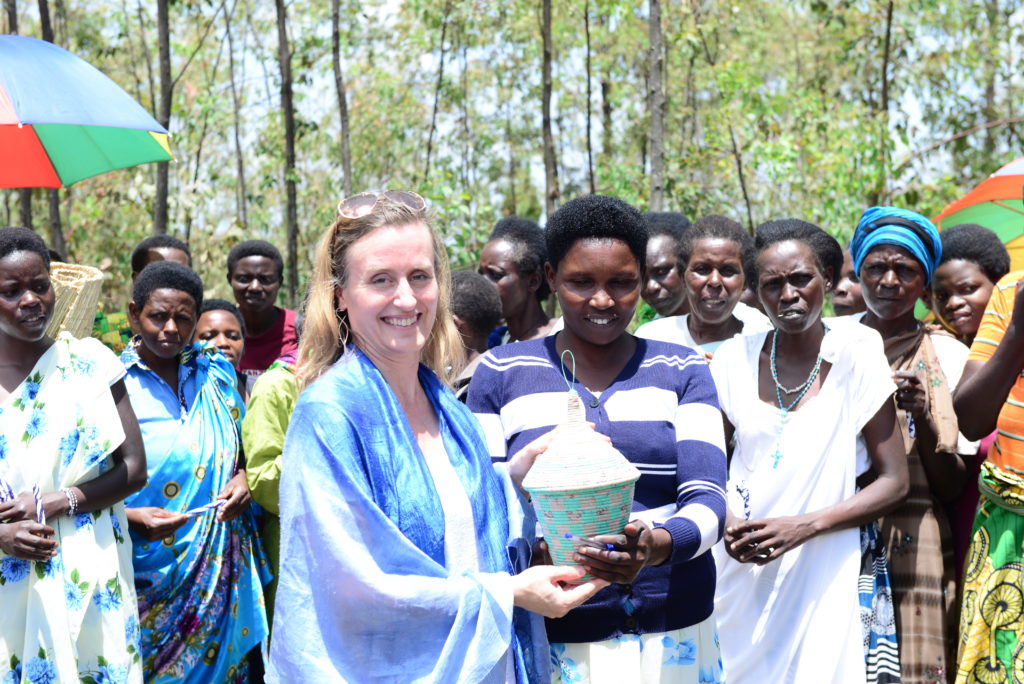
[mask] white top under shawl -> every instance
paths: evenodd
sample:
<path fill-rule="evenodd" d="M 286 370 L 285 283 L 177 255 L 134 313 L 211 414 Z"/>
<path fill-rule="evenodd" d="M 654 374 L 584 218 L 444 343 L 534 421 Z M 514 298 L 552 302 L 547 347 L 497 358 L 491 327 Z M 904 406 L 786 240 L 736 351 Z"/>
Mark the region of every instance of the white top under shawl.
<path fill-rule="evenodd" d="M 827 330 L 819 353 L 831 366 L 817 394 L 790 415 L 777 448 L 783 453 L 776 466 L 772 455 L 776 450 L 781 413 L 777 405 L 758 398 L 759 355 L 768 333 L 730 339 L 720 347 L 710 364 L 723 411 L 735 427 L 736 444 L 730 465 L 728 486 L 730 507 L 735 516 L 746 517 L 741 492 L 748 494 L 750 519 L 797 515 L 830 507 L 851 497 L 855 491 L 857 435 L 895 390 L 879 334 L 859 324 L 838 324 Z M 716 607 L 723 659 L 732 682 L 865 682 L 865 671 L 857 584 L 860 560 L 859 530 L 851 528 L 820 535 L 765 566 L 739 563 L 728 556 L 721 542 L 713 548 L 718 572 Z"/>
<path fill-rule="evenodd" d="M 699 345 L 692 336 L 688 328 L 689 313 L 683 315 L 666 317 L 653 320 L 639 327 L 635 333 L 637 337 L 678 344 L 708 353 L 714 353 L 724 340 Z M 772 326 L 768 318 L 758 310 L 738 301 L 732 313 L 743 325 L 737 337 L 771 330 Z"/>
<path fill-rule="evenodd" d="M 434 448 L 428 452 L 424 451 L 424 456 L 443 510 L 445 530 L 445 565 L 451 574 L 457 576 L 466 571 L 479 571 L 479 562 L 471 502 L 459 478 L 439 436 Z"/>
<path fill-rule="evenodd" d="M 441 504 L 444 516 L 445 532 L 445 566 L 454 577 L 468 570 L 475 572 L 479 570 L 479 562 L 472 509 L 470 499 L 451 462 L 442 441 L 438 439 L 437 447 L 423 454 Z M 516 680 L 513 660 L 507 652 L 505 658 L 505 684 L 515 684 Z"/>

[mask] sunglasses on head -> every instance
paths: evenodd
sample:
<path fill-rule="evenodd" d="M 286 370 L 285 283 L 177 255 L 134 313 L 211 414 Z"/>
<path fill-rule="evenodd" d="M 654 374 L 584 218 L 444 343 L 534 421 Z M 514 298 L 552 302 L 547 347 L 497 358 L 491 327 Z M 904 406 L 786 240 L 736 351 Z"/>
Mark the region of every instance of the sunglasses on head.
<path fill-rule="evenodd" d="M 379 203 L 385 199 L 417 212 L 426 208 L 426 201 L 419 195 L 411 191 L 399 190 L 389 190 L 381 192 L 369 191 L 351 196 L 340 201 L 337 208 L 338 214 L 343 217 L 350 219 L 355 219 L 372 213 Z"/>
<path fill-rule="evenodd" d="M 885 226 L 897 226 L 905 228 L 911 231 L 919 238 L 933 263 L 936 258 L 932 235 L 924 228 L 915 222 L 905 218 L 892 216 L 879 219 L 863 229 L 866 236 L 872 232 Z"/>

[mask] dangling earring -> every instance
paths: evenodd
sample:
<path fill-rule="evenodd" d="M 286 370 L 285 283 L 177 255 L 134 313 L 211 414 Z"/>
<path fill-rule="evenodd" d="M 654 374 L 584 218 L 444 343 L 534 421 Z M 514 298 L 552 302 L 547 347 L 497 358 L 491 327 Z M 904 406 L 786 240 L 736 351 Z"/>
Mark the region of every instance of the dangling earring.
<path fill-rule="evenodd" d="M 339 343 L 342 348 L 346 348 L 350 335 L 350 330 L 347 321 L 347 317 L 343 316 L 344 311 L 339 311 Z"/>

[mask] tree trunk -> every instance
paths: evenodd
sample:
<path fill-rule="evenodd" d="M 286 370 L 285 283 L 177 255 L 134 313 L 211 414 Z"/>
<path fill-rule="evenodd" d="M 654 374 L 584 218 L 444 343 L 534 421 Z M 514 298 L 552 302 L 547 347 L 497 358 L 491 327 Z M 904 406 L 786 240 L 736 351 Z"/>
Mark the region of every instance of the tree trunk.
<path fill-rule="evenodd" d="M 596 188 L 593 163 L 592 130 L 592 68 L 591 57 L 592 57 L 589 14 L 589 0 L 585 0 L 584 7 L 584 21 L 586 48 L 586 139 L 588 175 L 590 194 L 596 194 Z"/>
<path fill-rule="evenodd" d="M 346 197 L 353 195 L 352 182 L 349 119 L 345 81 L 341 66 L 340 51 L 340 0 L 332 0 L 332 59 L 340 118 L 341 158 L 343 170 L 343 192 Z"/>
<path fill-rule="evenodd" d="M 648 105 L 650 121 L 648 134 L 650 161 L 650 211 L 661 211 L 664 203 L 664 132 L 665 98 L 663 78 L 664 56 L 661 22 L 661 9 L 660 0 L 649 0 L 649 4 Z"/>
<path fill-rule="evenodd" d="M 159 65 L 159 97 L 157 105 L 157 120 L 164 128 L 169 130 L 173 84 L 171 75 L 168 0 L 157 0 L 157 17 Z M 153 211 L 153 233 L 158 234 L 168 233 L 169 162 L 157 162 L 156 187 Z"/>
<path fill-rule="evenodd" d="M 433 141 L 436 130 L 436 123 L 443 80 L 445 63 L 447 30 L 451 8 L 451 0 L 446 0 L 443 12 L 439 63 L 435 88 L 431 120 L 428 136 L 426 155 L 423 178 L 424 183 L 429 178 Z"/>
<path fill-rule="evenodd" d="M 230 12 L 225 12 L 225 30 L 228 47 L 230 88 L 232 98 L 233 120 L 232 127 L 237 176 L 236 197 L 236 206 L 237 220 L 244 234 L 248 232 L 247 205 L 247 190 L 244 161 L 240 139 L 240 102 L 235 75 L 233 40 L 231 29 L 231 22 L 237 5 L 237 1 Z"/>
<path fill-rule="evenodd" d="M 998 42 L 995 35 L 1001 24 L 999 16 L 999 0 L 989 0 L 986 4 L 985 13 L 988 25 L 984 53 L 984 103 L 982 114 L 982 121 L 992 121 L 998 118 L 995 104 L 996 80 L 1000 62 Z M 985 158 L 992 159 L 995 154 L 996 141 L 993 128 L 985 128 L 983 148 Z"/>
<path fill-rule="evenodd" d="M 470 124 L 469 102 L 470 98 L 468 91 L 468 50 L 463 31 L 460 26 L 459 35 L 459 51 L 461 58 L 460 78 L 461 86 L 461 98 L 462 152 L 462 160 L 461 169 L 463 188 L 469 188 L 472 184 L 472 172 L 475 167 L 473 155 L 473 136 Z"/>
<path fill-rule="evenodd" d="M 755 230 L 750 199 L 746 184 L 741 153 L 738 146 L 732 125 L 729 124 L 728 129 L 730 136 L 734 159 L 737 167 L 737 172 L 742 194 L 744 199 L 748 221 L 748 230 L 751 236 L 755 235 Z"/>
<path fill-rule="evenodd" d="M 50 226 L 50 247 L 58 253 L 63 259 L 67 259 L 67 248 L 61 224 L 59 188 L 50 188 L 47 192 L 48 198 Z M 53 29 L 47 0 L 38 0 L 41 32 L 43 40 L 54 43 Z"/>
<path fill-rule="evenodd" d="M 22 188 L 18 190 L 19 206 L 19 223 L 22 227 L 33 229 L 32 222 L 32 193 L 30 188 Z M 7 17 L 8 28 L 9 34 L 18 34 L 18 25 L 17 4 L 16 0 L 4 0 L 4 5 Z"/>
<path fill-rule="evenodd" d="M 147 35 L 145 30 L 144 11 L 142 4 L 142 0 L 137 0 L 137 17 L 139 25 L 140 39 L 143 54 L 146 62 L 150 105 L 153 111 L 156 111 L 157 104 L 155 90 L 155 81 L 152 62 Z"/>
<path fill-rule="evenodd" d="M 511 110 L 510 104 L 506 101 L 506 136 L 508 148 L 509 197 L 507 204 L 509 207 L 510 215 L 517 216 L 517 195 L 516 186 L 517 164 L 514 141 L 512 135 Z"/>
<path fill-rule="evenodd" d="M 295 122 L 293 98 L 291 64 L 291 55 L 287 31 L 287 17 L 284 0 L 275 0 L 279 49 L 279 58 L 281 78 L 281 107 L 283 112 L 285 125 L 285 162 L 284 177 L 286 192 L 287 264 L 288 268 L 287 281 L 287 290 L 290 305 L 295 309 L 298 304 L 297 248 L 298 234 L 296 173 L 295 168 Z"/>
<path fill-rule="evenodd" d="M 887 7 L 886 20 L 881 69 L 881 91 L 880 104 L 876 112 L 879 130 L 878 135 L 880 149 L 881 163 L 880 176 L 877 184 L 870 194 L 869 201 L 871 205 L 877 205 L 886 191 L 889 157 L 888 153 L 889 139 L 889 64 L 890 60 L 892 21 L 894 6 L 893 0 L 889 0 Z"/>
<path fill-rule="evenodd" d="M 542 0 L 542 20 L 541 27 L 543 47 L 542 70 L 542 109 L 543 153 L 545 172 L 545 202 L 546 214 L 549 218 L 558 206 L 559 193 L 557 163 L 552 129 L 551 112 L 552 66 L 552 13 L 551 0 Z"/>
<path fill-rule="evenodd" d="M 4 7 L 7 20 L 7 32 L 11 34 L 18 34 L 18 22 L 16 0 L 4 0 Z"/>

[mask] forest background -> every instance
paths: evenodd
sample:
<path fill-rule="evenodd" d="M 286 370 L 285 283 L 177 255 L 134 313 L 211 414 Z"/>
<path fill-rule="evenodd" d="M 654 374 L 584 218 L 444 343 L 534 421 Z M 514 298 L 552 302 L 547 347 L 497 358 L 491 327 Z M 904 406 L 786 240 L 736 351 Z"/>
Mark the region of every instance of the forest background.
<path fill-rule="evenodd" d="M 541 220 L 565 199 L 591 192 L 616 195 L 644 210 L 677 210 L 694 219 L 712 212 L 732 216 L 750 229 L 766 219 L 794 216 L 815 222 L 846 241 L 865 206 L 891 203 L 932 215 L 1024 149 L 1021 106 L 1024 10 L 1016 0 L 945 2 L 937 0 L 760 0 L 756 2 L 561 0 L 5 0 L 0 31 L 47 38 L 85 58 L 122 86 L 169 128 L 175 161 L 109 173 L 58 191 L 0 190 L 0 223 L 30 225 L 75 262 L 97 265 L 108 274 L 103 306 L 117 311 L 128 297 L 131 246 L 148 234 L 166 231 L 189 241 L 210 295 L 226 295 L 225 257 L 232 244 L 251 237 L 268 238 L 288 254 L 283 302 L 296 307 L 311 268 L 311 251 L 345 195 L 369 188 L 410 188 L 432 200 L 455 267 L 472 266 L 495 221 L 508 214 Z"/>

